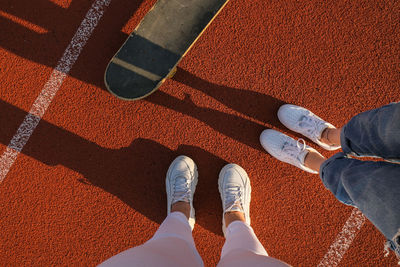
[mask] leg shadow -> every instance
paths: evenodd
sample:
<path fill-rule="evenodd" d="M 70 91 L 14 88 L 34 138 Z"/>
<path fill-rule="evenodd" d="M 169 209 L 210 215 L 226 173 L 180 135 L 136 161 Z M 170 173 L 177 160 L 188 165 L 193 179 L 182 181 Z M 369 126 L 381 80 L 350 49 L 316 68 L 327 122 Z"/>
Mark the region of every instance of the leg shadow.
<path fill-rule="evenodd" d="M 118 149 L 112 149 L 104 148 L 94 143 L 45 121 L 41 120 L 22 152 L 27 155 L 50 166 L 62 165 L 83 175 L 82 183 L 96 186 L 117 197 L 135 210 L 157 223 L 161 223 L 166 215 L 166 203 L 165 180 L 167 170 L 174 158 L 182 154 L 189 156 L 195 161 L 199 169 L 199 180 L 194 201 L 199 225 L 221 236 L 221 216 L 222 212 L 220 196 L 217 187 L 218 174 L 221 168 L 226 164 L 224 160 L 198 147 L 183 145 L 179 146 L 177 150 L 172 150 L 154 141 L 140 138 L 134 140 L 129 146 Z M 21 122 L 27 113 L 5 102 L 0 99 L 0 125 L 8 125 L 0 133 L 0 142 L 6 146 L 19 126 L 15 121 Z"/>
<path fill-rule="evenodd" d="M 264 125 L 249 120 L 241 117 L 216 110 L 197 106 L 191 99 L 190 95 L 186 95 L 185 99 L 181 100 L 177 98 L 160 91 L 158 91 L 144 100 L 154 104 L 165 107 L 190 116 L 205 123 L 217 131 L 252 148 L 263 151 L 261 146 L 259 143 L 259 134 L 265 129 Z"/>
<path fill-rule="evenodd" d="M 283 129 L 283 125 L 279 121 L 277 117 L 277 111 L 281 105 L 285 104 L 285 102 L 271 96 L 252 91 L 224 86 L 215 84 L 198 77 L 187 71 L 181 68 L 178 68 L 176 74 L 174 75 L 173 80 L 191 87 L 202 92 L 207 95 L 215 99 L 234 110 L 247 116 L 257 120 L 263 123 Z"/>
<path fill-rule="evenodd" d="M 16 1 L 10 0 L 4 0 L 0 6 L 0 26 L 1 30 L 0 41 L 0 47 L 31 61 L 54 68 L 73 37 L 94 1 L 81 1 L 73 0 L 67 8 L 62 7 L 48 0 L 20 0 Z M 78 59 L 68 75 L 95 86 L 105 89 L 103 78 L 106 67 L 109 61 L 126 39 L 129 36 L 121 31 L 124 26 L 139 9 L 144 0 L 132 0 L 128 1 L 114 1 L 106 8 L 103 16 L 85 46 Z"/>

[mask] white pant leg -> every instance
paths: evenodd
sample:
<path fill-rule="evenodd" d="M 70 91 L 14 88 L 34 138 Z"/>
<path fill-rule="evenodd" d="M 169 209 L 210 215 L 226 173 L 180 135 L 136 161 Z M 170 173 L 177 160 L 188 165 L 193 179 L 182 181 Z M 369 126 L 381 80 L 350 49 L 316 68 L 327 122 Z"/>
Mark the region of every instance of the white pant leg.
<path fill-rule="evenodd" d="M 275 266 L 279 267 L 288 266 L 288 265 L 274 258 L 268 256 L 266 251 L 256 236 L 250 225 L 240 221 L 235 221 L 230 223 L 226 230 L 226 240 L 221 253 L 221 259 L 218 265 L 219 267 L 228 266 Z"/>
<path fill-rule="evenodd" d="M 151 239 L 142 245 L 124 251 L 112 257 L 99 265 L 103 267 L 108 266 L 117 266 L 119 267 L 126 266 L 204 266 L 203 262 L 199 254 L 196 249 L 192 235 L 191 229 L 187 219 L 183 213 L 179 212 L 172 212 L 164 221 Z"/>

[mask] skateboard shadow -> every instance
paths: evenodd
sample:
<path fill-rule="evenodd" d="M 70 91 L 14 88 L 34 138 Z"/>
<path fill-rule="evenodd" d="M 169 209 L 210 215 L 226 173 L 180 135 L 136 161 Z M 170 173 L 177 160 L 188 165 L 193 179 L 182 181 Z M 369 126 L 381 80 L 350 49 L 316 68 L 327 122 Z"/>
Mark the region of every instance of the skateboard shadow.
<path fill-rule="evenodd" d="M 109 149 L 100 146 L 79 136 L 45 121 L 42 119 L 22 152 L 27 155 L 43 163 L 51 166 L 62 165 L 83 175 L 81 182 L 90 186 L 95 186 L 115 196 L 135 210 L 151 220 L 160 224 L 166 216 L 165 176 L 171 162 L 179 155 L 187 155 L 195 161 L 199 170 L 199 179 L 195 196 L 195 203 L 197 223 L 203 227 L 217 234 L 222 235 L 221 226 L 222 210 L 217 181 L 219 172 L 227 162 L 216 156 L 198 147 L 187 145 L 180 145 L 176 150 L 172 150 L 152 140 L 137 138 L 129 146 L 118 149 Z M 0 100 L 0 125 L 8 125 L 0 133 L 0 142 L 7 145 L 27 113 L 18 108 Z"/>
<path fill-rule="evenodd" d="M 0 5 L 0 26 L 2 33 L 0 37 L 0 47 L 31 61 L 54 68 L 58 62 L 94 1 L 63 1 L 70 4 L 63 7 L 48 0 L 19 0 L 17 1 L 7 1 Z M 109 61 L 126 39 L 128 35 L 120 31 L 137 11 L 144 0 L 131 0 L 129 1 L 111 1 L 98 25 L 87 42 L 84 48 L 69 74 L 70 76 L 103 89 L 104 85 L 104 72 Z M 139 22 L 140 18 L 134 20 Z"/>

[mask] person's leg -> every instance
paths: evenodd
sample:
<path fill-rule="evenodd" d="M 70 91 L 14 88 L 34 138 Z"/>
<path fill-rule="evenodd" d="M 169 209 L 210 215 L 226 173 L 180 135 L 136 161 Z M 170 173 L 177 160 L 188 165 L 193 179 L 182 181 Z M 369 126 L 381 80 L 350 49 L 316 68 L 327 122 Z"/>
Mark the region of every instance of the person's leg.
<path fill-rule="evenodd" d="M 395 249 L 399 247 L 400 240 L 396 242 L 392 242 L 400 228 L 400 164 L 396 164 L 387 162 L 362 161 L 350 158 L 345 154 L 341 152 L 330 158 L 326 159 L 320 154 L 313 149 L 305 145 L 300 146 L 298 141 L 277 131 L 268 129 L 261 134 L 260 139 L 262 146 L 273 156 L 280 160 L 291 164 L 312 173 L 319 173 L 324 185 L 334 194 L 337 199 L 345 204 L 356 207 L 361 210 L 366 217 L 380 230 L 391 243 Z"/>
<path fill-rule="evenodd" d="M 339 153 L 323 162 L 320 167 L 320 177 L 326 188 L 330 190 L 338 200 L 345 204 L 357 207 L 382 233 L 388 240 L 392 249 L 396 252 L 398 257 L 400 256 L 400 165 L 387 162 L 363 161 L 350 158 L 345 153 Z"/>
<path fill-rule="evenodd" d="M 114 266 L 122 267 L 123 266 L 197 266 L 203 266 L 202 260 L 195 247 L 191 232 L 191 228 L 185 215 L 180 212 L 173 212 L 168 215 L 155 234 L 151 239 L 142 245 L 126 250 L 112 257 L 99 265 L 103 267 Z"/>
<path fill-rule="evenodd" d="M 244 222 L 239 220 L 237 220 L 228 225 L 226 229 L 226 235 L 225 233 L 226 240 L 221 253 L 221 258 L 218 267 L 251 266 L 266 266 L 287 267 L 287 264 L 274 258 L 269 256 L 264 248 L 256 236 L 251 226 Z"/>
<path fill-rule="evenodd" d="M 289 266 L 278 260 L 268 256 L 266 251 L 256 236 L 250 225 L 250 210 L 251 190 L 250 181 L 245 171 L 239 166 L 235 164 L 229 164 L 222 169 L 219 176 L 219 189 L 221 196 L 223 208 L 223 232 L 226 238 L 221 254 L 221 259 L 218 266 Z"/>
<path fill-rule="evenodd" d="M 342 147 L 344 153 L 356 156 L 365 156 L 380 157 L 393 162 L 400 162 L 400 102 L 394 103 L 375 109 L 363 112 L 353 117 L 344 127 L 337 129 L 331 124 L 323 120 L 305 108 L 289 104 L 282 105 L 278 111 L 278 118 L 286 127 L 307 137 L 324 148 L 330 150 L 336 149 Z"/>
<path fill-rule="evenodd" d="M 244 249 L 258 255 L 268 256 L 268 254 L 256 236 L 252 227 L 241 220 L 236 220 L 231 223 L 227 226 L 225 236 L 226 240 L 221 253 L 221 258 L 223 258 L 231 252 L 240 249 Z"/>
<path fill-rule="evenodd" d="M 194 162 L 189 158 L 184 156 L 180 156 L 173 161 L 167 173 L 166 183 L 167 193 L 167 217 L 152 238 L 143 245 L 129 249 L 112 257 L 101 264 L 101 266 L 203 266 L 202 260 L 196 249 L 192 235 L 192 230 L 195 222 L 193 204 L 193 196 L 197 182 L 197 168 Z"/>
<path fill-rule="evenodd" d="M 320 153 L 313 148 L 306 145 L 303 139 L 296 140 L 280 132 L 271 129 L 267 129 L 262 132 L 260 136 L 260 142 L 263 148 L 270 154 L 274 157 L 281 161 L 288 163 L 310 173 L 317 174 L 319 169 L 317 168 L 310 168 L 310 166 L 305 164 L 306 157 L 310 159 L 311 158 L 316 162 L 315 164 L 322 163 L 325 159 Z"/>
<path fill-rule="evenodd" d="M 400 162 L 400 102 L 398 103 L 394 103 L 375 109 L 364 112 L 359 114 L 354 117 L 343 127 L 340 135 L 342 148 L 344 153 L 359 156 L 375 156 L 383 158 L 387 160 Z"/>
<path fill-rule="evenodd" d="M 328 137 L 334 138 L 333 134 L 338 132 L 336 127 L 322 119 L 310 111 L 302 107 L 290 104 L 284 104 L 278 109 L 277 115 L 281 123 L 289 129 L 293 131 L 301 134 L 305 136 L 325 149 L 330 150 L 335 150 L 340 148 L 340 141 L 334 142 L 328 140 Z"/>

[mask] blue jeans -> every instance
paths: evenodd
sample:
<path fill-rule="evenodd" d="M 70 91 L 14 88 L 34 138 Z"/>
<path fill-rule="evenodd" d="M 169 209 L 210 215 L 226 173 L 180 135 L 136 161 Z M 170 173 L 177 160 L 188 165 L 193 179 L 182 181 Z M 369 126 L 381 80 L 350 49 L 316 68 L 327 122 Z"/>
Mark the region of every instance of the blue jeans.
<path fill-rule="evenodd" d="M 320 169 L 320 176 L 326 188 L 330 190 L 338 200 L 348 205 L 358 208 L 382 233 L 388 240 L 389 247 L 400 257 L 400 163 L 400 151 L 400 102 L 387 105 L 380 108 L 364 112 L 355 116 L 341 129 L 341 144 L 343 152 L 338 153 L 324 162 Z M 352 158 L 350 156 L 361 157 L 365 156 L 382 158 L 386 161 L 363 161 Z"/>

